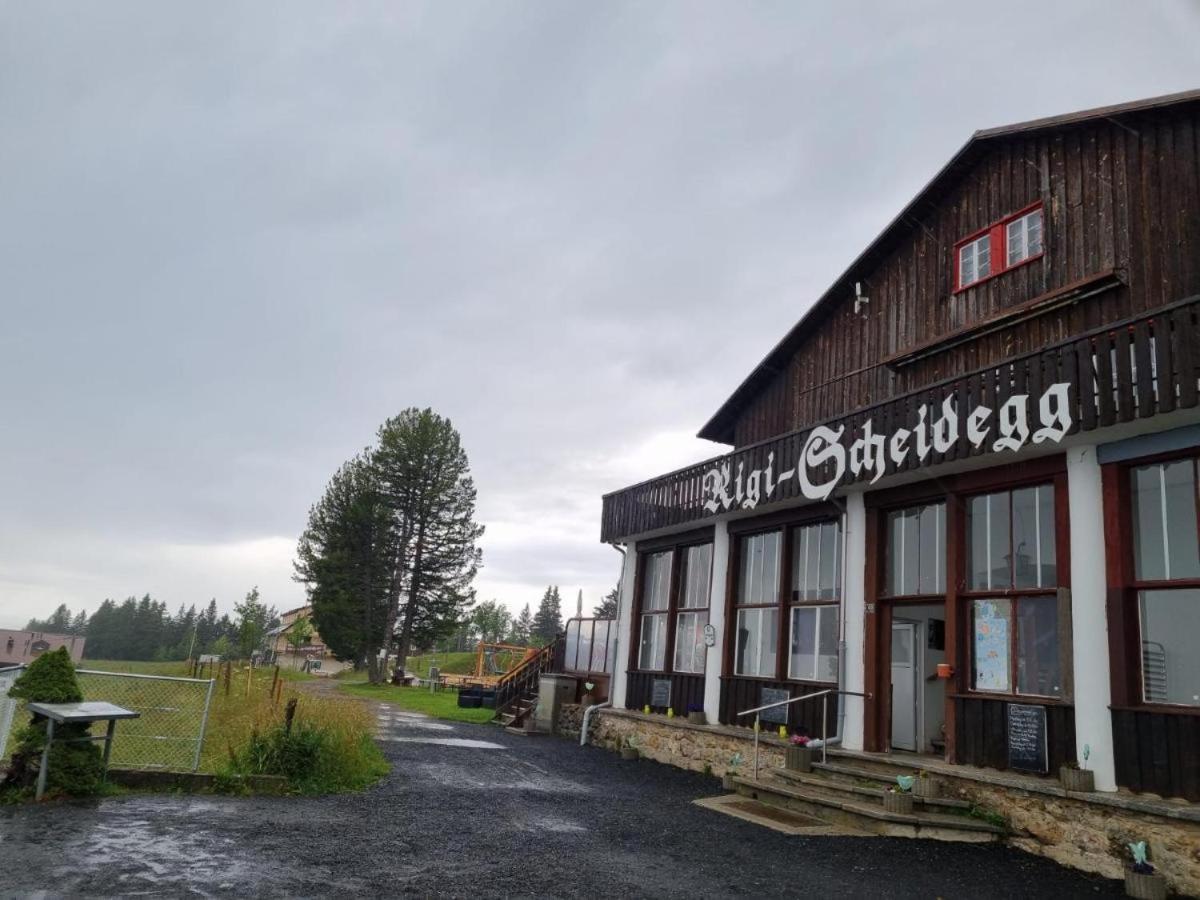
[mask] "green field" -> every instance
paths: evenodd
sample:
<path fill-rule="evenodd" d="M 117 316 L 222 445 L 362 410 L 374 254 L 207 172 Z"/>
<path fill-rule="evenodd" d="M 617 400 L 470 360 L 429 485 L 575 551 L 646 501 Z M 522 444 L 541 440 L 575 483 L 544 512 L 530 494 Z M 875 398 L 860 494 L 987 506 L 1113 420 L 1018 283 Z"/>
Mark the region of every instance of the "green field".
<path fill-rule="evenodd" d="M 386 685 L 372 685 L 364 681 L 342 683 L 341 690 L 352 695 L 395 705 L 404 709 L 425 714 L 442 719 L 476 724 L 490 722 L 495 710 L 479 708 L 467 709 L 457 707 L 458 693 L 449 689 L 431 692 L 426 688 Z"/>
<path fill-rule="evenodd" d="M 437 653 L 408 656 L 406 663 L 406 671 L 423 677 L 427 675 L 430 667 L 436 665 L 443 674 L 453 674 L 464 675 L 474 673 L 476 664 L 476 652 L 471 650 L 466 652 Z"/>

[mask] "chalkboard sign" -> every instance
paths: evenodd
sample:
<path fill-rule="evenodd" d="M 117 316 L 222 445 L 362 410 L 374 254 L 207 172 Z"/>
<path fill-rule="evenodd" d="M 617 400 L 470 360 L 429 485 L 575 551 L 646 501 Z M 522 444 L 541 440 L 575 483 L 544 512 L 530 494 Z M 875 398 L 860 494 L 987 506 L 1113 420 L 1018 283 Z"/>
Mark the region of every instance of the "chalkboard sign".
<path fill-rule="evenodd" d="M 1008 704 L 1008 762 L 1011 769 L 1044 774 L 1048 772 L 1046 721 L 1046 707 L 1017 704 Z"/>
<path fill-rule="evenodd" d="M 771 709 L 763 710 L 760 714 L 761 722 L 786 725 L 788 720 L 788 706 L 782 706 Z M 764 688 L 761 693 L 761 700 L 760 705 L 764 705 L 784 701 L 790 699 L 789 690 Z"/>
<path fill-rule="evenodd" d="M 670 706 L 671 700 L 671 679 L 654 679 L 652 683 L 652 689 L 651 700 L 649 705 L 654 708 L 665 708 Z"/>

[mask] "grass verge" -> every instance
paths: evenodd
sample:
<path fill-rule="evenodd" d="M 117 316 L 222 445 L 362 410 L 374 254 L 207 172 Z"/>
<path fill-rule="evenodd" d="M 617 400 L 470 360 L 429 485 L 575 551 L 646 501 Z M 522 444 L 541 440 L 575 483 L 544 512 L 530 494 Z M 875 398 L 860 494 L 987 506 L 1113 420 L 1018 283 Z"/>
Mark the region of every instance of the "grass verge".
<path fill-rule="evenodd" d="M 342 683 L 339 689 L 351 695 L 392 704 L 404 709 L 446 720 L 477 724 L 489 722 L 494 714 L 494 710 L 479 708 L 461 708 L 457 706 L 458 694 L 454 690 L 443 690 L 431 693 L 428 688 L 387 685 L 372 685 L 365 681 Z"/>

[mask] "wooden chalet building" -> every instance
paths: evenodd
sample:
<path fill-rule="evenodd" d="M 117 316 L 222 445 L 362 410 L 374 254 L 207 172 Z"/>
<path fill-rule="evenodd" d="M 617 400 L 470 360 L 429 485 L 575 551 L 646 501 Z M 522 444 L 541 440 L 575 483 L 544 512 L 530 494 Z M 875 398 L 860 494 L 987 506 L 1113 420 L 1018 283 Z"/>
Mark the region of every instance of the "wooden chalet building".
<path fill-rule="evenodd" d="M 1049 771 L 1087 756 L 1099 791 L 1128 790 L 1200 800 L 1200 90 L 977 132 L 859 256 L 713 414 L 699 435 L 733 448 L 726 454 L 609 494 L 603 500 L 602 540 L 626 548 L 613 705 L 628 710 L 703 707 L 710 722 L 749 726 L 740 710 L 834 687 L 824 726 L 848 750 L 929 754 L 954 764 Z M 1040 732 L 1043 759 L 1016 764 L 1009 734 L 1024 727 Z M 786 706 L 788 727 L 820 735 L 820 703 Z"/>

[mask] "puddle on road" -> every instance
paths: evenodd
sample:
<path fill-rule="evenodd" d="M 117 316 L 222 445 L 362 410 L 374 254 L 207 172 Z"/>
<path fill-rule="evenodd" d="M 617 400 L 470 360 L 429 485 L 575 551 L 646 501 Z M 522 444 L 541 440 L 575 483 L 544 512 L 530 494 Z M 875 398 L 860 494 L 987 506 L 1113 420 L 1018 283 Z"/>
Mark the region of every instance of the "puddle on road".
<path fill-rule="evenodd" d="M 499 790 L 517 790 L 570 795 L 587 795 L 593 792 L 591 788 L 578 782 L 549 773 L 518 760 L 511 763 L 512 757 L 506 756 L 489 757 L 495 763 L 469 766 L 449 763 L 424 763 L 412 768 L 423 779 L 440 786 L 464 790 L 494 791 Z"/>
<path fill-rule="evenodd" d="M 382 736 L 381 740 L 392 742 L 402 742 L 428 744 L 453 747 L 484 749 L 497 749 L 502 750 L 507 749 L 503 745 L 487 741 L 459 738 L 406 737 Z"/>
<path fill-rule="evenodd" d="M 522 831 L 546 831 L 554 833 L 581 833 L 590 830 L 585 826 L 565 818 L 553 816 L 542 816 L 532 818 L 517 825 Z"/>
<path fill-rule="evenodd" d="M 416 722 L 400 720 L 394 721 L 380 720 L 379 724 L 381 728 L 409 728 L 430 731 L 454 731 L 453 726 L 437 723 Z"/>

